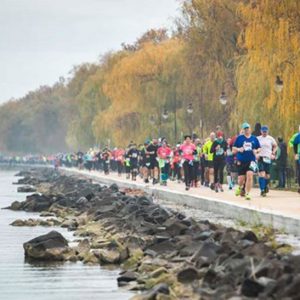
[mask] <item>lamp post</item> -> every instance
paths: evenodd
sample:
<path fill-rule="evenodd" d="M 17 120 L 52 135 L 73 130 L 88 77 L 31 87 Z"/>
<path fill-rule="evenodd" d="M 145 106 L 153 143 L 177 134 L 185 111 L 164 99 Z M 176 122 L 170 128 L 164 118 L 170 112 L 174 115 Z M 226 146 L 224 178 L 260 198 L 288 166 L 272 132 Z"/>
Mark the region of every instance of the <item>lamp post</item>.
<path fill-rule="evenodd" d="M 229 80 L 223 83 L 222 89 L 221 96 L 220 94 L 218 101 L 219 99 L 220 104 L 224 107 L 223 112 L 224 116 L 221 121 L 222 124 L 228 117 L 227 114 L 227 110 L 230 109 L 233 102 L 231 101 L 230 100 L 231 105 L 226 105 L 228 102 L 228 97 L 225 91 L 225 89 L 226 85 L 230 84 L 231 88 L 235 93 L 236 95 L 237 91 L 236 88 L 232 80 Z M 224 127 L 225 129 L 225 126 Z"/>
<path fill-rule="evenodd" d="M 166 120 L 167 120 L 169 115 L 168 116 L 168 111 L 165 107 L 162 114 L 163 119 Z"/>
<path fill-rule="evenodd" d="M 188 115 L 192 116 L 191 117 L 190 126 L 190 133 L 193 134 L 192 130 L 193 132 L 193 107 L 192 103 L 189 103 L 186 110 L 187 110 Z"/>
<path fill-rule="evenodd" d="M 278 76 L 277 74 L 275 82 L 275 86 L 274 87 L 276 92 L 278 93 L 282 92 L 282 91 L 284 87 L 284 83 L 279 74 Z M 294 64 L 291 62 L 287 60 L 280 63 L 278 70 L 279 68 L 280 73 L 282 73 L 284 69 L 284 65 L 287 65 L 285 64 L 292 66 L 293 71 L 294 73 L 295 68 Z"/>

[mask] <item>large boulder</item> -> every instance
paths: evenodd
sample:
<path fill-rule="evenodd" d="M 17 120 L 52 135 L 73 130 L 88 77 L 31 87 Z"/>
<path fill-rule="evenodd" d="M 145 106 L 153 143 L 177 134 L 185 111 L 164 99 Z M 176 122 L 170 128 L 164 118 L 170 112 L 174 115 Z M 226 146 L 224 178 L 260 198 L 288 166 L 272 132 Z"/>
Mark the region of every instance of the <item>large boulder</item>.
<path fill-rule="evenodd" d="M 21 193 L 27 193 L 36 192 L 36 189 L 34 187 L 28 185 L 24 186 L 18 187 L 17 191 Z"/>
<path fill-rule="evenodd" d="M 23 244 L 23 246 L 25 253 L 25 257 L 38 260 L 56 260 L 60 261 L 65 259 L 64 255 L 68 253 L 70 249 L 69 249 L 67 240 L 57 231 L 52 231 L 47 234 L 37 237 Z"/>

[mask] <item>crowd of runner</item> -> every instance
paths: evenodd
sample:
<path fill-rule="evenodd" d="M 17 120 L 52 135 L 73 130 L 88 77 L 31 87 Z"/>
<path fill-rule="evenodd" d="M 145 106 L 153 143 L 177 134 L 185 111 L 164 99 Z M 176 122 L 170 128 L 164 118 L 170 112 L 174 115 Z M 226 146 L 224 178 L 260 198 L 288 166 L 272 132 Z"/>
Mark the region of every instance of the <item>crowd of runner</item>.
<path fill-rule="evenodd" d="M 101 170 L 108 175 L 113 170 L 120 176 L 125 173 L 126 178 L 135 181 L 139 175 L 147 185 L 149 183 L 167 185 L 169 180 L 180 182 L 184 182 L 186 191 L 191 188 L 208 187 L 217 192 L 223 192 L 224 174 L 226 172 L 226 179 L 229 189 L 235 188 L 235 196 L 244 196 L 247 201 L 251 199 L 250 192 L 253 185 L 254 175 L 258 175 L 258 182 L 262 197 L 266 196 L 269 191 L 271 165 L 275 161 L 278 169 L 278 188 L 286 188 L 287 146 L 281 137 L 273 138 L 269 133 L 269 127 L 257 125 L 253 133 L 249 123 L 242 123 L 240 134 L 226 139 L 220 128 L 210 134 L 206 140 L 202 140 L 193 135 L 186 135 L 183 142 L 171 146 L 165 138 L 145 140 L 144 144 L 139 145 L 131 141 L 126 148 L 117 148 L 111 149 L 107 146 L 102 149 L 91 149 L 85 153 L 81 152 L 58 155 L 55 161 L 56 168 L 60 166 L 84 168 L 90 170 Z M 298 190 L 300 194 L 300 125 L 298 130 L 289 141 L 289 145 L 292 149 L 294 156 L 297 175 Z"/>
<path fill-rule="evenodd" d="M 136 181 L 138 176 L 142 178 L 145 184 L 158 184 L 166 186 L 169 180 L 185 184 L 185 189 L 204 187 L 208 187 L 218 193 L 224 191 L 225 174 L 229 190 L 235 189 L 236 196 L 244 196 L 247 201 L 251 199 L 250 193 L 254 179 L 258 184 L 263 198 L 269 193 L 270 178 L 272 167 L 276 163 L 278 182 L 277 187 L 284 189 L 287 184 L 288 146 L 280 136 L 276 139 L 269 134 L 269 128 L 258 123 L 252 133 L 250 124 L 242 123 L 240 134 L 226 138 L 219 125 L 205 140 L 198 139 L 196 135 L 186 135 L 181 143 L 171 146 L 165 138 L 145 140 L 143 144 L 138 145 L 132 140 L 126 148 L 117 148 L 111 149 L 107 146 L 102 149 L 92 148 L 85 152 L 79 151 L 75 153 L 64 153 L 48 156 L 39 156 L 29 155 L 21 157 L 17 156 L 0 156 L 0 162 L 12 164 L 54 164 L 56 168 L 60 166 L 75 167 L 82 169 L 102 171 L 106 174 L 117 172 L 119 176 L 125 175 L 127 179 Z M 295 171 L 299 194 L 300 192 L 300 129 L 288 141 L 295 163 Z"/>

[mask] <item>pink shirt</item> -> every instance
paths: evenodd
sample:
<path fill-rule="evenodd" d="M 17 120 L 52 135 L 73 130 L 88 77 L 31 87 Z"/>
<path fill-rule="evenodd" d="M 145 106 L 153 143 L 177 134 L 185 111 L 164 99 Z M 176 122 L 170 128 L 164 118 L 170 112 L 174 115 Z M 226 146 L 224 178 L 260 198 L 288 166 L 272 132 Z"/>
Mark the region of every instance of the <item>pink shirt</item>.
<path fill-rule="evenodd" d="M 182 158 L 186 160 L 190 160 L 190 161 L 194 159 L 194 158 L 193 154 L 196 149 L 196 146 L 195 145 L 191 143 L 192 144 L 185 144 L 185 143 L 180 146 L 180 150 L 182 151 Z"/>
<path fill-rule="evenodd" d="M 169 147 L 160 147 L 157 152 L 158 157 L 162 159 L 166 159 L 169 155 L 170 156 L 172 151 L 171 150 Z"/>

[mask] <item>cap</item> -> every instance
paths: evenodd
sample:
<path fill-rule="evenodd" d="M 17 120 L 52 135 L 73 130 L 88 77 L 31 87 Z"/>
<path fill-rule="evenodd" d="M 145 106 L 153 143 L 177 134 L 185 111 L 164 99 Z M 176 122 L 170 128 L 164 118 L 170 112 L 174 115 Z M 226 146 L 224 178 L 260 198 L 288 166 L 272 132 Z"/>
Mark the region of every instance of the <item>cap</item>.
<path fill-rule="evenodd" d="M 245 121 L 242 125 L 242 129 L 250 128 L 250 124 L 246 122 Z"/>
<path fill-rule="evenodd" d="M 261 127 L 261 131 L 264 132 L 268 131 L 269 130 L 268 126 L 264 125 Z"/>

